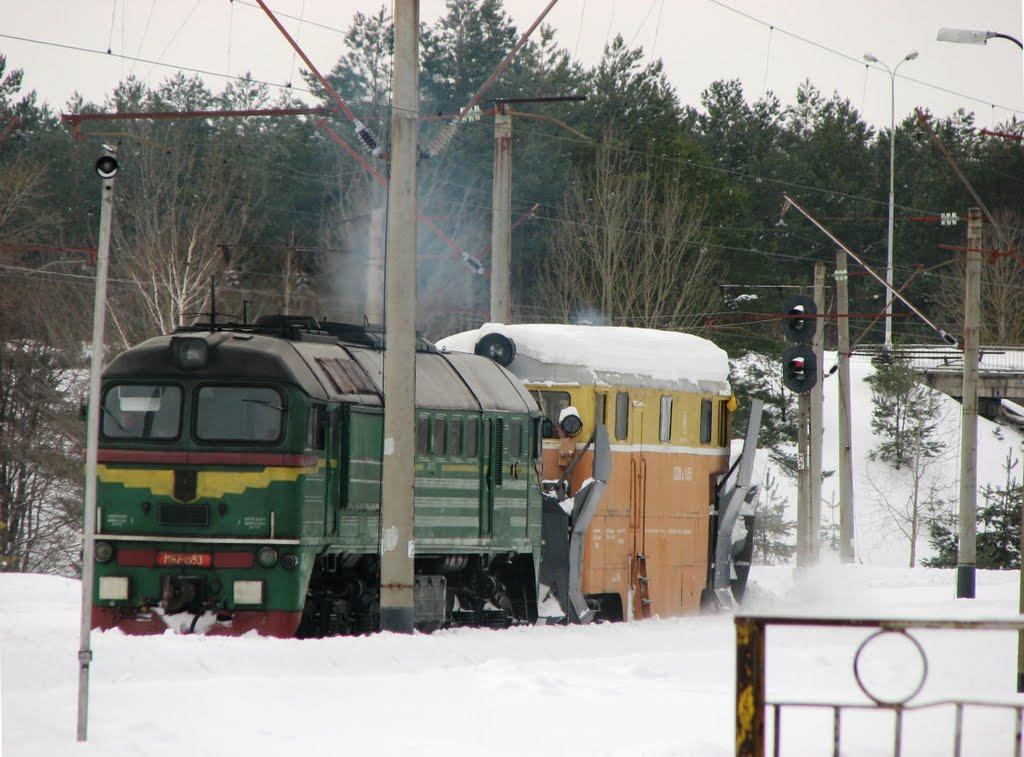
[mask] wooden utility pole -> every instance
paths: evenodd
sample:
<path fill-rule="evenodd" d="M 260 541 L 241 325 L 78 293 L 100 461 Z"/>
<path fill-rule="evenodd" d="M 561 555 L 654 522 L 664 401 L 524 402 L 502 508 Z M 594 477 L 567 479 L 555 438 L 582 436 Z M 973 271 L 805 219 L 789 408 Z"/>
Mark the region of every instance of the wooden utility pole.
<path fill-rule="evenodd" d="M 957 598 L 975 598 L 976 544 L 977 454 L 978 400 L 978 372 L 980 329 L 980 295 L 982 252 L 982 213 L 979 207 L 971 207 L 968 212 L 967 245 L 965 273 L 965 301 L 963 343 L 963 364 L 959 528 L 957 577 Z"/>
<path fill-rule="evenodd" d="M 823 352 L 825 333 L 825 297 L 824 290 L 826 267 L 823 262 L 816 262 L 814 268 L 814 283 L 813 296 L 820 321 L 816 329 L 812 347 L 817 360 L 817 379 L 810 393 L 809 465 L 810 535 L 811 561 L 816 563 L 820 558 L 820 538 L 822 514 L 821 509 L 823 422 Z"/>
<path fill-rule="evenodd" d="M 105 318 L 109 253 L 111 234 L 114 177 L 119 169 L 114 153 L 110 151 L 96 162 L 96 170 L 102 181 L 100 223 L 97 247 L 96 270 L 87 421 L 85 498 L 84 509 L 80 631 L 77 731 L 77 741 L 86 741 L 88 728 L 89 677 L 92 658 L 91 643 L 91 620 L 93 603 L 94 557 L 97 505 L 98 440 L 102 409 L 100 393 L 104 351 Z"/>
<path fill-rule="evenodd" d="M 380 532 L 380 629 L 412 634 L 414 619 L 414 509 L 416 293 L 418 114 L 418 46 L 419 0 L 395 0 L 393 5 L 394 57 L 392 80 L 391 156 L 387 227 L 385 279 L 384 421 Z"/>
<path fill-rule="evenodd" d="M 839 457 L 838 465 L 840 506 L 839 547 L 840 562 L 851 563 L 855 560 L 854 538 L 854 507 L 852 457 L 850 360 L 850 340 L 847 254 L 841 248 L 837 248 L 835 277 L 836 287 L 837 348 L 838 355 Z"/>
<path fill-rule="evenodd" d="M 797 567 L 805 567 L 810 564 L 812 550 L 811 542 L 810 491 L 809 439 L 810 399 L 807 393 L 798 394 L 797 497 Z"/>
<path fill-rule="evenodd" d="M 510 319 L 511 218 L 511 117 L 507 103 L 498 100 L 496 104 L 495 117 L 492 202 L 490 321 L 497 323 L 508 323 Z"/>

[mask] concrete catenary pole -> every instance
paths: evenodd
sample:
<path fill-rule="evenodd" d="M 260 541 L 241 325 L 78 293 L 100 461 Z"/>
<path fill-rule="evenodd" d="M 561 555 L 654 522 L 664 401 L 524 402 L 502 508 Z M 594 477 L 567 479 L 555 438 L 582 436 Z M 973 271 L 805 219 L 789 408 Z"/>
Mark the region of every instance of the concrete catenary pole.
<path fill-rule="evenodd" d="M 853 563 L 855 558 L 854 539 L 854 506 L 852 456 L 851 410 L 849 306 L 847 253 L 837 247 L 835 277 L 836 287 L 837 348 L 838 355 L 839 457 L 838 465 L 840 507 L 839 516 L 839 555 L 841 563 Z"/>
<path fill-rule="evenodd" d="M 809 450 L 808 452 L 809 435 L 810 399 L 806 392 L 798 395 L 797 472 L 797 567 L 804 567 L 810 564 L 811 549 L 810 481 Z"/>
<path fill-rule="evenodd" d="M 384 207 L 376 207 L 370 211 L 368 228 L 367 263 L 364 282 L 365 290 L 365 317 L 371 324 L 382 324 L 384 317 L 385 262 L 386 212 Z"/>
<path fill-rule="evenodd" d="M 492 253 L 490 303 L 490 322 L 507 323 L 511 320 L 510 295 L 511 246 L 511 116 L 505 103 L 498 101 L 496 105 L 495 118 L 493 172 L 491 245 Z"/>
<path fill-rule="evenodd" d="M 103 364 L 107 281 L 113 202 L 114 179 L 118 166 L 112 149 L 95 164 L 102 181 L 101 190 L 100 224 L 97 248 L 95 288 L 87 422 L 85 488 L 81 599 L 77 732 L 77 741 L 87 741 L 89 683 L 90 665 L 92 660 L 91 639 L 92 592 L 94 576 L 94 537 L 96 526 L 98 442 L 101 412 L 101 373 Z"/>
<path fill-rule="evenodd" d="M 820 318 L 812 345 L 817 361 L 817 380 L 810 392 L 809 487 L 811 530 L 810 537 L 811 561 L 816 563 L 820 558 L 820 538 L 822 514 L 821 509 L 823 422 L 823 357 L 825 333 L 825 288 L 826 265 L 822 262 L 816 262 L 814 268 L 814 281 L 813 298 Z"/>
<path fill-rule="evenodd" d="M 978 389 L 978 371 L 980 328 L 980 304 L 982 229 L 982 211 L 973 206 L 968 212 L 967 247 L 965 273 L 965 309 L 964 313 L 961 451 L 957 593 L 957 598 L 975 598 L 977 467 Z"/>
<path fill-rule="evenodd" d="M 418 111 L 418 48 L 419 0 L 393 0 L 394 58 L 392 81 L 391 153 L 385 273 L 384 429 L 380 529 L 381 574 L 380 583 L 380 630 L 412 633 L 414 618 L 414 463 L 415 385 Z"/>

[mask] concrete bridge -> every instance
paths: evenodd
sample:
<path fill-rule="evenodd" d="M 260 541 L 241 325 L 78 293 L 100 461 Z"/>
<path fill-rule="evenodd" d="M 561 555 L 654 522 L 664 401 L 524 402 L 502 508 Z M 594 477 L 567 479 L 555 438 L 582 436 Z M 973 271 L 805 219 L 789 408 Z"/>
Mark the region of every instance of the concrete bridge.
<path fill-rule="evenodd" d="M 979 373 L 979 414 L 991 420 L 1001 419 L 1019 428 L 1024 428 L 1024 346 L 982 346 L 980 350 Z M 922 383 L 959 401 L 962 393 L 963 352 L 944 346 L 902 345 L 894 350 L 894 354 L 907 360 Z"/>

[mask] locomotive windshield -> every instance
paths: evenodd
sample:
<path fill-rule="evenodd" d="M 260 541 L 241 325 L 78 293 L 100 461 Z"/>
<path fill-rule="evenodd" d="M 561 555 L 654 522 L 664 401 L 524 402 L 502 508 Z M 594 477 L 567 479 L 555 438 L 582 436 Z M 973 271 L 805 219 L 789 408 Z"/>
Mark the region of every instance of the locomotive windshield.
<path fill-rule="evenodd" d="M 102 432 L 106 438 L 117 439 L 167 440 L 177 438 L 179 432 L 181 412 L 181 388 L 173 385 L 159 385 L 124 384 L 111 387 L 104 396 Z"/>
<path fill-rule="evenodd" d="M 268 387 L 234 386 L 203 386 L 198 390 L 195 429 L 196 438 L 203 441 L 268 443 L 276 441 L 281 437 L 284 414 L 283 399 L 278 391 Z"/>

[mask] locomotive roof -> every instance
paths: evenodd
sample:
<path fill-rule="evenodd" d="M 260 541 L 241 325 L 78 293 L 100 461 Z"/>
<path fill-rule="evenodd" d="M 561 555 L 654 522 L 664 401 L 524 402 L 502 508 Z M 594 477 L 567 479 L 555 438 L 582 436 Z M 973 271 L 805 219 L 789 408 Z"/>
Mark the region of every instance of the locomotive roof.
<path fill-rule="evenodd" d="M 691 334 L 640 328 L 551 324 L 503 324 L 487 323 L 478 329 L 449 336 L 437 342 L 437 347 L 450 352 L 472 352 L 480 338 L 489 333 L 502 333 L 516 344 L 516 356 L 508 368 L 527 383 L 575 383 L 591 385 L 600 383 L 671 388 L 724 394 L 729 392 L 727 353 L 712 342 Z"/>
<path fill-rule="evenodd" d="M 174 334 L 154 337 L 119 354 L 104 370 L 104 379 L 146 380 L 191 379 L 254 379 L 295 384 L 310 396 L 321 400 L 348 401 L 380 406 L 383 393 L 383 352 L 364 344 L 350 343 L 331 336 L 294 333 L 290 336 L 225 329 L 216 331 L 190 331 L 176 336 L 203 339 L 209 346 L 209 362 L 202 370 L 188 370 L 178 367 L 171 358 L 170 344 Z M 472 411 L 536 412 L 536 405 L 519 380 L 491 360 L 475 356 L 453 355 L 418 350 L 416 354 L 416 403 L 418 407 Z"/>

